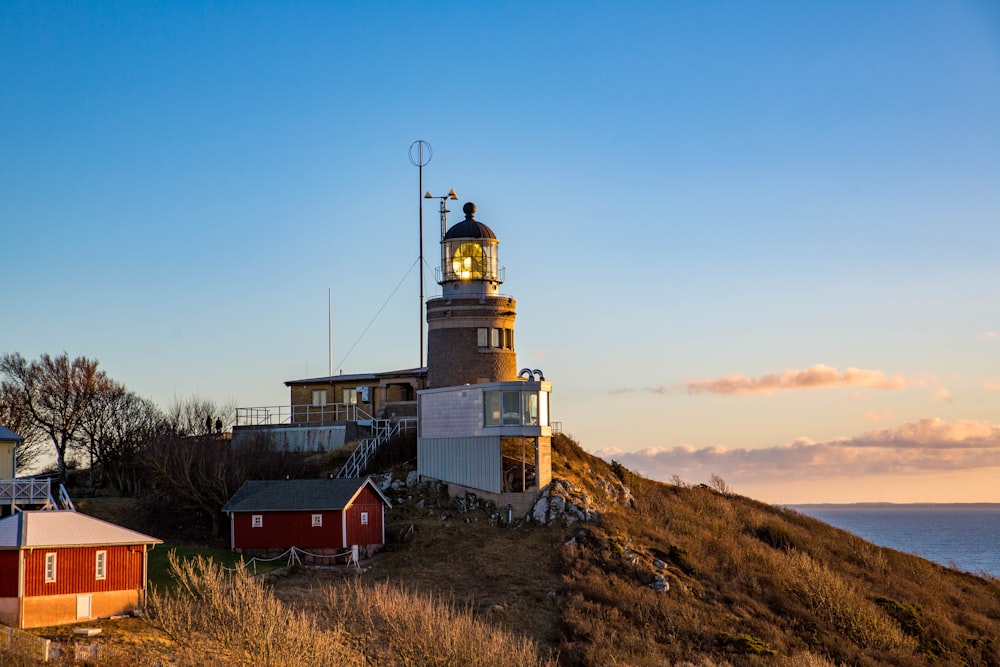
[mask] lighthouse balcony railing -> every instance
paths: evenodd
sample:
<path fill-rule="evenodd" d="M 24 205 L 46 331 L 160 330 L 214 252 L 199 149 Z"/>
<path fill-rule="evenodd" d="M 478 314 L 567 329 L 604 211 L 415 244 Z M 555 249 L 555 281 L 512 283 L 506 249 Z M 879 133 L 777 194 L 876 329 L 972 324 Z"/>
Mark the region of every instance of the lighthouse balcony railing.
<path fill-rule="evenodd" d="M 332 424 L 350 421 L 359 422 L 370 422 L 374 417 L 354 404 L 344 403 L 332 403 L 320 405 L 310 404 L 250 407 L 236 408 L 236 426 L 254 426 Z"/>
<path fill-rule="evenodd" d="M 496 270 L 496 275 L 492 275 L 487 271 L 480 275 L 473 278 L 464 278 L 456 272 L 452 270 L 442 271 L 441 267 L 435 267 L 435 279 L 439 284 L 443 282 L 469 280 L 474 279 L 479 280 L 494 281 L 500 283 L 505 282 L 505 267 L 501 266 Z"/>

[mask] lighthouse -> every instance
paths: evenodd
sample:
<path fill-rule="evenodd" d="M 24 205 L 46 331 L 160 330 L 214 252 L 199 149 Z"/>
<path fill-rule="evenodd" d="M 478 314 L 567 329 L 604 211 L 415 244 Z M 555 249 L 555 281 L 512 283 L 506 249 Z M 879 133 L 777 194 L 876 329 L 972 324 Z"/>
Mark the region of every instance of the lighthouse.
<path fill-rule="evenodd" d="M 503 280 L 503 271 L 498 262 L 498 238 L 487 225 L 475 219 L 476 205 L 469 201 L 463 207 L 465 219 L 451 227 L 441 239 L 441 265 L 437 271 L 442 293 L 440 297 L 428 300 L 426 304 L 428 331 L 428 388 L 515 380 L 517 376 L 517 363 L 514 345 L 514 322 L 516 315 L 516 302 L 512 297 L 499 295 L 499 287 Z"/>
<path fill-rule="evenodd" d="M 441 241 L 441 264 L 437 272 L 442 295 L 427 301 L 428 347 L 427 387 L 418 392 L 418 431 L 417 470 L 421 478 L 443 481 L 452 496 L 468 492 L 522 515 L 531 509 L 539 491 L 551 482 L 551 442 L 550 401 L 551 385 L 537 368 L 518 371 L 514 342 L 515 300 L 498 292 L 504 276 L 498 260 L 498 239 L 489 226 L 475 219 L 476 207 L 472 202 L 464 204 L 465 219 L 448 229 Z"/>

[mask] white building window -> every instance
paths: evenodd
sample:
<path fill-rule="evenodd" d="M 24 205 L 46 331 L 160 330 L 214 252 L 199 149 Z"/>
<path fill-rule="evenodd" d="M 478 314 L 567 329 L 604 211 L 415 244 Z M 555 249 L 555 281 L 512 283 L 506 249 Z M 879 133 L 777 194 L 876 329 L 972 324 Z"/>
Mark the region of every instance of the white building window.
<path fill-rule="evenodd" d="M 322 521 L 323 517 L 322 514 L 311 514 L 311 523 L 312 527 L 322 527 L 323 522 Z"/>
<path fill-rule="evenodd" d="M 327 404 L 327 390 L 324 389 L 320 390 L 312 390 L 312 405 L 317 406 L 322 406 Z"/>
<path fill-rule="evenodd" d="M 369 516 L 368 512 L 361 512 L 361 525 L 368 525 L 369 521 Z"/>
<path fill-rule="evenodd" d="M 45 559 L 45 583 L 52 583 L 56 582 L 57 553 L 46 553 Z"/>
<path fill-rule="evenodd" d="M 487 348 L 489 345 L 489 328 L 477 328 L 477 343 L 479 348 Z"/>
<path fill-rule="evenodd" d="M 263 516 L 259 514 L 256 514 L 251 516 L 251 524 L 253 528 L 259 528 L 263 526 Z"/>
<path fill-rule="evenodd" d="M 95 579 L 100 580 L 106 579 L 106 569 L 107 551 L 97 551 L 95 561 Z"/>
<path fill-rule="evenodd" d="M 349 405 L 356 405 L 358 401 L 358 393 L 356 387 L 351 389 L 342 389 L 342 396 L 343 398 L 342 403 Z"/>

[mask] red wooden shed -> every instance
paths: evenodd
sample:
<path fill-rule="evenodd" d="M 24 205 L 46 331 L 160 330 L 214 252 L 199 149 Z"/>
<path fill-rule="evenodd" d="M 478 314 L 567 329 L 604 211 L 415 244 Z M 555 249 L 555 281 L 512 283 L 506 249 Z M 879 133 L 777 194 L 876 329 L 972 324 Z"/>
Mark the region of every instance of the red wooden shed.
<path fill-rule="evenodd" d="M 328 554 L 355 546 L 380 546 L 384 544 L 384 510 L 392 505 L 370 478 L 345 478 L 339 479 L 246 481 L 222 509 L 231 517 L 231 547 L 237 551 L 263 551 L 284 550 L 292 547 Z"/>
<path fill-rule="evenodd" d="M 21 511 L 0 520 L 0 622 L 19 628 L 40 627 L 68 623 L 132 612 L 145 607 L 147 579 L 147 551 L 161 540 L 73 511 Z"/>

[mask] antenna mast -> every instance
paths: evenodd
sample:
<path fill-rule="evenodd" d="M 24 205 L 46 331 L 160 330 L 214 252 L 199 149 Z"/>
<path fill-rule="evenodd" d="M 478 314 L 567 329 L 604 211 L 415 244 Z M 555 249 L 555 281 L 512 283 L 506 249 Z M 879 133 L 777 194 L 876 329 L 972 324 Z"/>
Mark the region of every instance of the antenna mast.
<path fill-rule="evenodd" d="M 424 368 L 424 269 L 423 238 L 422 177 L 422 169 L 431 160 L 433 152 L 430 144 L 423 140 L 417 140 L 410 145 L 408 155 L 412 164 L 418 167 L 419 174 L 418 197 L 419 219 L 419 262 L 420 266 L 419 277 L 420 307 L 419 305 L 420 337 L 419 345 L 420 351 L 420 368 Z"/>

